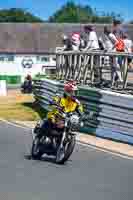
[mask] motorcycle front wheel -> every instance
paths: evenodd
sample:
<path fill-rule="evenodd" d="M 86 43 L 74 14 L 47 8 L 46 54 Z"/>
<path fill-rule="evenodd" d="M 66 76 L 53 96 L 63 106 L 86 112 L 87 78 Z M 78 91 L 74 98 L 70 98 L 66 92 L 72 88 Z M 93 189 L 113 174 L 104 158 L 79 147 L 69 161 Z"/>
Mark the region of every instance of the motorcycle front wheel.
<path fill-rule="evenodd" d="M 68 140 L 70 141 L 66 143 L 63 147 L 63 148 L 58 147 L 60 148 L 57 150 L 56 159 L 56 163 L 59 164 L 63 164 L 68 160 L 72 153 L 74 149 L 76 142 L 76 136 L 74 135 L 72 135 L 70 140 Z"/>

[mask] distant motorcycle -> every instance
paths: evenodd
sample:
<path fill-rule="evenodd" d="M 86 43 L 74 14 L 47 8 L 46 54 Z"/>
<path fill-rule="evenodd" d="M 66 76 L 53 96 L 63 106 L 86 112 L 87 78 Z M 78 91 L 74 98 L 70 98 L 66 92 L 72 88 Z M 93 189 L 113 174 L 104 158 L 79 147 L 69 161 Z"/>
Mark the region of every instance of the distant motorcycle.
<path fill-rule="evenodd" d="M 33 131 L 34 138 L 33 141 L 31 152 L 32 158 L 36 159 L 40 159 L 41 158 L 43 154 L 51 155 L 55 156 L 55 162 L 59 164 L 63 164 L 68 160 L 72 153 L 74 149 L 76 141 L 76 132 L 79 128 L 82 123 L 83 126 L 83 123 L 78 113 L 75 112 L 71 113 L 65 113 L 62 108 L 58 105 L 54 105 L 58 111 L 58 114 L 56 114 L 57 121 L 54 129 L 50 130 L 50 133 L 46 134 L 47 132 L 40 138 L 38 137 L 41 127 L 42 122 L 38 122 Z"/>

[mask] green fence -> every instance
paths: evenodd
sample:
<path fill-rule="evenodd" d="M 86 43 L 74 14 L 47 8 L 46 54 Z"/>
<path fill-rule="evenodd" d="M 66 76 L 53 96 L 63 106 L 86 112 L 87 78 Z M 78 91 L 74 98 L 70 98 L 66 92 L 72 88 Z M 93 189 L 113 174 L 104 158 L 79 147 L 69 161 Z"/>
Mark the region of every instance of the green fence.
<path fill-rule="evenodd" d="M 17 84 L 21 83 L 21 76 L 17 75 L 9 76 L 11 75 L 0 75 L 0 80 L 6 80 L 7 84 Z"/>

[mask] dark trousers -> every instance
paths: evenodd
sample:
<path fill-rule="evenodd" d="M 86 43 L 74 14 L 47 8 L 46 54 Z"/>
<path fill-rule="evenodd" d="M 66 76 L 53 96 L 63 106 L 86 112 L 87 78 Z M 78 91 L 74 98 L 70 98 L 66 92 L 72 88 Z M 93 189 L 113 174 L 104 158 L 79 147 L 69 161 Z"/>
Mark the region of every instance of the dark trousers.
<path fill-rule="evenodd" d="M 53 126 L 54 126 L 52 122 L 49 120 L 44 120 L 44 121 L 41 127 L 40 128 L 40 132 L 38 136 L 40 137 L 38 138 L 40 138 L 45 135 L 49 135 L 51 130 L 52 130 Z"/>

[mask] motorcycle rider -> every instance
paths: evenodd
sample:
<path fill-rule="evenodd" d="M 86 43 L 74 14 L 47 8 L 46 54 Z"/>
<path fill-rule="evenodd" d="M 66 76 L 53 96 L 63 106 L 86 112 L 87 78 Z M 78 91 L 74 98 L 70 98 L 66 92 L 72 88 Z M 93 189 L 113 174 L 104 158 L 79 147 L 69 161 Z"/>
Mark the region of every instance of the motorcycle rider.
<path fill-rule="evenodd" d="M 51 102 L 50 101 L 51 106 L 55 104 L 57 104 L 61 107 L 63 111 L 67 113 L 72 112 L 76 112 L 81 116 L 83 112 L 83 107 L 80 102 L 75 96 L 78 89 L 76 84 L 77 83 L 73 81 L 69 81 L 65 83 L 64 88 L 64 92 L 63 96 L 59 96 L 59 95 L 54 96 Z M 47 120 L 43 122 L 43 123 L 40 128 L 39 135 L 38 135 L 40 139 L 46 132 L 49 134 L 50 134 L 50 130 L 56 128 L 56 115 L 58 112 L 58 110 L 57 109 L 53 107 L 51 112 L 50 110 L 47 115 Z"/>

